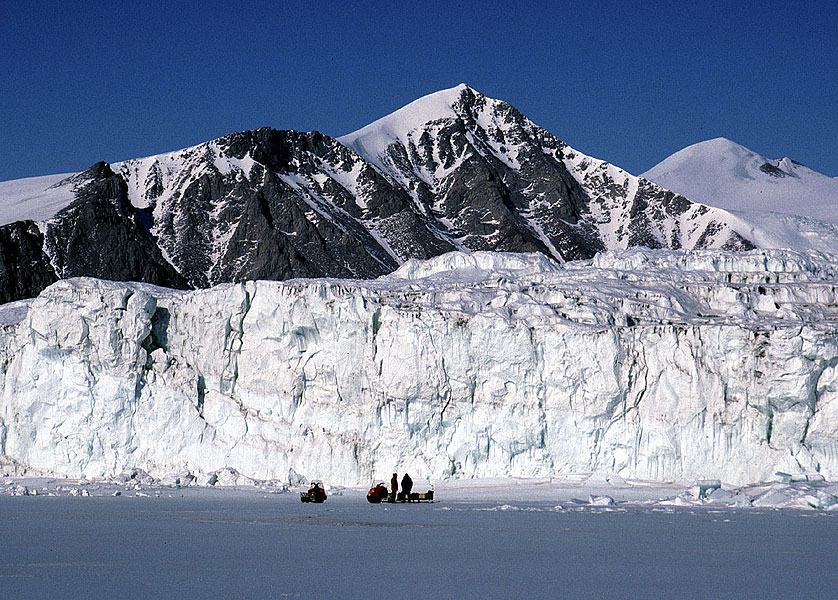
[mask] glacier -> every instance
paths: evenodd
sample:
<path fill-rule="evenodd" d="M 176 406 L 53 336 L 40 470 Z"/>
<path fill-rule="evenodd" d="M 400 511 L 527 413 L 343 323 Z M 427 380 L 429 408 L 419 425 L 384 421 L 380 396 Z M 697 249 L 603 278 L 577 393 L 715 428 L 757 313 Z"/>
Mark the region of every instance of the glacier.
<path fill-rule="evenodd" d="M 201 484 L 223 469 L 250 479 L 293 482 L 316 477 L 335 485 L 358 486 L 397 470 L 428 480 L 485 477 L 534 477 L 597 472 L 660 481 L 714 478 L 735 485 L 768 480 L 777 472 L 834 479 L 838 471 L 838 259 L 834 255 L 776 250 L 740 252 L 630 250 L 559 264 L 541 254 L 450 253 L 428 260 L 410 259 L 394 273 L 374 280 L 306 279 L 225 284 L 198 291 L 176 291 L 149 285 L 82 278 L 58 281 L 33 299 L 0 306 L 0 473 L 96 478 L 140 468 L 155 478 L 194 477 Z"/>

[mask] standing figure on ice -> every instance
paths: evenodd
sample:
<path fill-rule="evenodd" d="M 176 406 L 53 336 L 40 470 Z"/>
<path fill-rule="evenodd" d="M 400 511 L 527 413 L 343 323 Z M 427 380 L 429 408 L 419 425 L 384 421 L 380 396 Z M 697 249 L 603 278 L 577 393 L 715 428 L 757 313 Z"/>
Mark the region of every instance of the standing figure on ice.
<path fill-rule="evenodd" d="M 410 474 L 405 473 L 401 483 L 402 491 L 402 496 L 405 501 L 409 501 L 409 495 L 412 489 L 413 482 L 409 475 Z"/>
<path fill-rule="evenodd" d="M 393 473 L 391 480 L 391 495 L 392 501 L 395 501 L 397 497 L 398 487 L 398 478 L 397 473 Z"/>

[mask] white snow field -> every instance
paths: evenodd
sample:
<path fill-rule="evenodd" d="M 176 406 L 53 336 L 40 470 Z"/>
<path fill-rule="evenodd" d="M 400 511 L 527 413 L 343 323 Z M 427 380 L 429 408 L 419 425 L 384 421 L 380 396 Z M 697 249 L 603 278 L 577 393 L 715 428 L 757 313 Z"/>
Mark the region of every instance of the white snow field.
<path fill-rule="evenodd" d="M 725 138 L 716 138 L 689 146 L 668 157 L 641 176 L 694 201 L 729 211 L 742 222 L 733 226 L 738 233 L 763 248 L 787 248 L 798 250 L 834 251 L 838 246 L 838 179 L 821 174 L 789 158 L 769 159 Z"/>
<path fill-rule="evenodd" d="M 689 146 L 665 159 L 641 176 L 694 201 L 733 211 L 770 212 L 798 215 L 838 224 L 838 179 L 821 174 L 789 158 L 769 159 L 725 138 L 716 138 Z"/>
<path fill-rule="evenodd" d="M 292 494 L 190 488 L 169 490 L 149 497 L 0 497 L 3 520 L 0 550 L 0 596 L 7 598 L 326 598 L 358 599 L 371 597 L 480 599 L 485 598 L 832 598 L 837 587 L 838 513 L 647 506 L 589 505 L 483 496 L 418 505 L 370 505 L 358 490 L 331 495 L 323 505 L 303 504 Z"/>
<path fill-rule="evenodd" d="M 176 292 L 150 286 L 83 279 L 59 281 L 33 300 L 0 307 L 0 470 L 7 475 L 108 478 L 139 468 L 158 481 L 292 484 L 317 477 L 334 486 L 363 486 L 394 471 L 437 482 L 467 478 L 558 477 L 596 473 L 657 482 L 719 480 L 727 490 L 779 478 L 809 482 L 793 503 L 825 509 L 836 503 L 828 483 L 838 476 L 838 260 L 833 256 L 764 249 L 745 253 L 632 251 L 601 254 L 593 260 L 558 265 L 542 255 L 453 253 L 425 261 L 409 261 L 392 275 L 375 280 L 307 280 L 230 284 L 193 292 Z"/>
<path fill-rule="evenodd" d="M 3 201 L 0 205 L 0 226 L 23 220 L 43 221 L 53 217 L 56 213 L 71 203 L 75 198 L 73 173 L 36 177 L 0 182 L 0 197 Z"/>

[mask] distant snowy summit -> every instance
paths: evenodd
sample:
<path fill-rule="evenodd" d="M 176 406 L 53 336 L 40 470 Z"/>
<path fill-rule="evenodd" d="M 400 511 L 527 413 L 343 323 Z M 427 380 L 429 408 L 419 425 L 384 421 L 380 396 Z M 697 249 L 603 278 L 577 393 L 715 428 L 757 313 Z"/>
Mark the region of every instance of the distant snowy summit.
<path fill-rule="evenodd" d="M 392 272 L 409 259 L 426 259 L 452 251 L 538 252 L 558 262 L 591 258 L 599 252 L 629 248 L 746 250 L 756 247 L 807 247 L 802 243 L 792 244 L 731 213 L 699 203 L 577 151 L 531 121 L 513 107 L 462 84 L 419 99 L 355 132 L 338 139 L 315 132 L 280 131 L 268 128 L 236 133 L 183 150 L 112 164 L 100 163 L 79 174 L 0 183 L 0 246 L 8 250 L 0 256 L 0 302 L 33 296 L 58 278 L 85 276 L 188 288 L 259 279 L 280 280 L 303 277 L 373 278 Z"/>
<path fill-rule="evenodd" d="M 752 229 L 750 236 L 757 245 L 764 247 L 787 247 L 799 250 L 813 249 L 825 250 L 838 248 L 838 211 L 838 179 L 821 174 L 789 158 L 769 159 L 725 138 L 717 138 L 692 145 L 675 153 L 641 176 L 685 196 L 694 201 L 731 211 L 746 222 Z M 746 236 L 749 230 L 739 230 Z"/>
<path fill-rule="evenodd" d="M 732 211 L 766 211 L 798 215 L 838 223 L 838 179 L 821 174 L 789 158 L 769 159 L 725 138 L 717 138 L 689 146 L 665 159 L 642 176 L 695 201 Z"/>

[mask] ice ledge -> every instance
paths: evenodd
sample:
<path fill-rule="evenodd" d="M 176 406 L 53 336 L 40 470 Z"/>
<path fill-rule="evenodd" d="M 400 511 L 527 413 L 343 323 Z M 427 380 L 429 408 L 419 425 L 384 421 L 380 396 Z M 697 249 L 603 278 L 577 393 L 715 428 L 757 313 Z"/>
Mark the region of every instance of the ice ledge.
<path fill-rule="evenodd" d="M 558 272 L 560 265 L 541 253 L 505 253 L 478 251 L 472 253 L 452 252 L 426 260 L 410 259 L 390 275 L 382 277 L 381 281 L 400 280 L 419 280 L 434 276 L 441 275 L 455 281 L 459 279 L 471 281 L 501 275 L 511 277 L 531 275 L 535 274 L 539 275 Z"/>
<path fill-rule="evenodd" d="M 177 292 L 145 285 L 80 279 L 58 282 L 34 300 L 1 309 L 16 315 L 0 332 L 0 450 L 4 462 L 50 475 L 108 477 L 136 467 L 157 479 L 189 473 L 200 480 L 225 469 L 258 482 L 320 477 L 338 485 L 361 485 L 394 470 L 433 480 L 482 477 L 543 477 L 597 471 L 616 473 L 624 478 L 718 480 L 735 485 L 768 479 L 776 472 L 838 477 L 838 287 L 835 262 L 827 257 L 784 252 L 696 253 L 633 251 L 599 256 L 592 261 L 557 265 L 540 255 L 455 254 L 405 266 L 401 275 L 375 280 L 305 280 L 232 284 L 194 292 Z"/>

